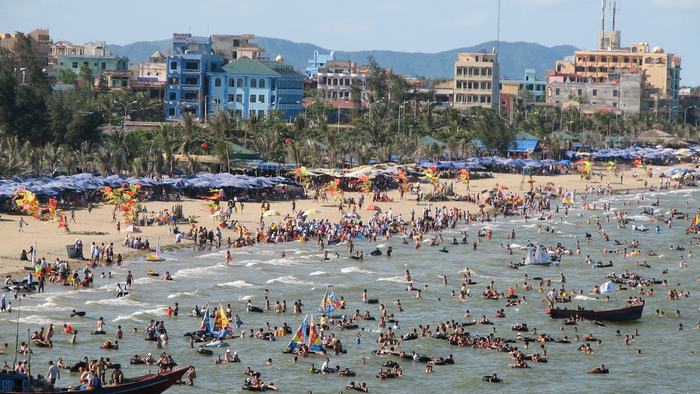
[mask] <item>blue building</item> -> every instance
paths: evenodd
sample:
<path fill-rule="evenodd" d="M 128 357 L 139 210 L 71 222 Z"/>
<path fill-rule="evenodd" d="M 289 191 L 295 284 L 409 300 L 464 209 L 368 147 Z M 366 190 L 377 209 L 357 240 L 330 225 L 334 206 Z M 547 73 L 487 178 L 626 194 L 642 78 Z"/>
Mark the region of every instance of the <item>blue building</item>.
<path fill-rule="evenodd" d="M 198 37 L 183 33 L 174 33 L 173 38 L 173 48 L 167 60 L 167 79 L 165 89 L 165 99 L 164 110 L 166 119 L 178 119 L 185 113 L 191 113 L 194 118 L 201 119 L 205 117 L 206 109 L 206 98 L 209 86 L 207 78 L 208 73 L 220 70 L 224 62 L 224 57 L 213 54 L 211 39 L 207 37 Z"/>
<path fill-rule="evenodd" d="M 547 83 L 543 80 L 538 80 L 536 77 L 536 71 L 533 69 L 525 69 L 523 79 L 521 80 L 501 80 L 499 86 L 501 93 L 510 94 L 516 96 L 524 92 L 528 92 L 535 101 L 542 101 L 545 99 Z"/>
<path fill-rule="evenodd" d="M 319 68 L 325 67 L 328 62 L 336 60 L 334 56 L 335 52 L 331 50 L 328 55 L 323 54 L 319 54 L 318 50 L 314 50 L 314 57 L 307 60 L 307 66 L 305 70 L 305 73 L 308 78 L 315 78 L 318 74 Z"/>
<path fill-rule="evenodd" d="M 208 72 L 208 110 L 211 115 L 220 110 L 226 110 L 237 119 L 247 120 L 252 117 L 264 117 L 271 111 L 280 111 L 282 118 L 288 120 L 296 117 L 303 111 L 304 75 L 297 72 L 293 66 L 283 64 L 281 61 L 257 60 L 243 58 L 227 64 L 218 71 Z"/>

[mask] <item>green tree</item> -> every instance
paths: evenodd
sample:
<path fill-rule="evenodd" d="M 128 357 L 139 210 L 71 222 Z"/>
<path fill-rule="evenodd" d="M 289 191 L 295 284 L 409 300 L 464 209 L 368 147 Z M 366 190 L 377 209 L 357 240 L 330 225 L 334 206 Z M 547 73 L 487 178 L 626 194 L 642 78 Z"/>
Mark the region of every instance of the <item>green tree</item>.
<path fill-rule="evenodd" d="M 381 68 L 373 56 L 369 56 L 368 61 L 369 73 L 366 81 L 366 85 L 370 93 L 369 100 L 371 103 L 376 101 L 383 100 L 386 96 L 388 87 L 387 86 L 387 78 L 385 70 Z"/>
<path fill-rule="evenodd" d="M 501 117 L 492 110 L 482 110 L 473 123 L 474 130 L 476 136 L 488 149 L 497 151 L 504 154 L 508 151 L 515 137 L 513 130 L 509 129 Z"/>
<path fill-rule="evenodd" d="M 65 70 L 66 69 L 60 69 L 58 72 L 57 76 L 57 80 L 59 83 L 66 84 L 74 85 L 76 82 L 76 76 L 73 72 Z"/>
<path fill-rule="evenodd" d="M 99 127 L 102 123 L 102 120 L 99 114 L 92 112 L 83 113 L 75 114 L 70 122 L 66 127 L 66 134 L 65 134 L 62 142 L 74 148 L 79 147 L 84 141 L 91 142 L 96 142 L 100 141 L 101 131 Z"/>
<path fill-rule="evenodd" d="M 15 117 L 17 113 L 17 83 L 14 71 L 14 62 L 10 53 L 0 47 L 0 129 L 9 132 L 14 129 L 15 121 Z"/>

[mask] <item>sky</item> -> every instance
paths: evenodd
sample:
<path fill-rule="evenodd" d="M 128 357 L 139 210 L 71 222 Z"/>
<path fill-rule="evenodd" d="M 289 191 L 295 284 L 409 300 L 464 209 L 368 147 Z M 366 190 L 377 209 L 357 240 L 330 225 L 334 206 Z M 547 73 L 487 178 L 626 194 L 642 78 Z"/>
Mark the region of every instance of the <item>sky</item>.
<path fill-rule="evenodd" d="M 355 0 L 340 3 L 322 0 L 121 0 L 117 2 L 96 0 L 0 0 L 0 32 L 29 31 L 37 27 L 49 28 L 53 40 L 68 40 L 77 43 L 100 40 L 118 44 L 171 38 L 173 32 L 187 32 L 197 35 L 247 33 L 316 44 L 325 48 L 343 50 L 380 49 L 419 52 L 435 52 L 472 45 L 497 38 L 497 0 Z M 659 46 L 682 57 L 682 85 L 700 86 L 700 0 L 617 0 L 616 28 L 622 31 L 623 46 L 643 40 L 653 46 Z M 600 27 L 601 0 L 501 0 L 501 40 L 534 42 L 548 46 L 568 44 L 581 48 L 595 48 Z M 608 10 L 608 27 L 612 15 Z"/>

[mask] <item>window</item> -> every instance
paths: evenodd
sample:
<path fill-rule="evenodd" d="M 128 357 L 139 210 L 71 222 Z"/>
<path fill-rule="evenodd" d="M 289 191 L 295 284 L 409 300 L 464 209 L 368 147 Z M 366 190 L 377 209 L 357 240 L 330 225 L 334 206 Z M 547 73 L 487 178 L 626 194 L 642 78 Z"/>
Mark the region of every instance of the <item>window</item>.
<path fill-rule="evenodd" d="M 239 109 L 235 111 L 235 114 L 236 118 L 241 118 L 242 116 L 242 110 Z"/>
<path fill-rule="evenodd" d="M 258 117 L 263 118 L 265 115 L 265 111 L 263 110 L 258 110 Z"/>
<path fill-rule="evenodd" d="M 234 101 L 234 96 L 235 95 L 229 94 L 227 99 L 228 103 L 230 103 Z"/>
<path fill-rule="evenodd" d="M 235 97 L 235 102 L 238 103 L 242 103 L 242 94 L 236 94 Z"/>
<path fill-rule="evenodd" d="M 215 77 L 215 87 L 220 87 L 221 85 L 221 79 L 217 77 L 216 79 Z"/>
<path fill-rule="evenodd" d="M 106 69 L 106 62 L 102 62 L 101 65 L 101 69 L 104 70 Z"/>
<path fill-rule="evenodd" d="M 233 79 L 228 79 L 228 86 L 230 87 L 234 87 L 235 85 L 235 80 Z"/>
<path fill-rule="evenodd" d="M 176 70 L 177 68 L 177 62 L 173 61 L 171 62 L 170 63 L 170 69 L 172 70 Z"/>
<path fill-rule="evenodd" d="M 243 80 L 242 78 L 238 78 L 236 82 L 237 87 L 242 88 L 243 86 Z"/>
<path fill-rule="evenodd" d="M 617 90 L 613 90 L 613 97 L 618 97 L 619 95 L 619 91 Z"/>
<path fill-rule="evenodd" d="M 256 95 L 250 95 L 250 103 L 255 103 L 256 101 Z"/>
<path fill-rule="evenodd" d="M 169 100 L 173 101 L 176 100 L 176 93 L 174 92 L 170 92 L 169 95 Z"/>
<path fill-rule="evenodd" d="M 78 67 L 78 62 L 72 62 L 72 68 L 77 69 Z"/>
<path fill-rule="evenodd" d="M 172 117 L 173 116 L 175 116 L 175 109 L 173 108 L 169 108 L 168 111 L 168 115 Z"/>
<path fill-rule="evenodd" d="M 265 103 L 265 96 L 263 95 L 259 95 L 258 97 L 258 101 L 261 103 Z"/>
<path fill-rule="evenodd" d="M 249 110 L 249 118 L 255 118 L 255 110 Z"/>
<path fill-rule="evenodd" d="M 275 95 L 272 95 L 270 99 L 271 104 L 272 103 L 276 103 L 275 99 Z"/>
<path fill-rule="evenodd" d="M 592 94 L 592 96 L 597 96 L 598 91 L 596 90 L 598 89 L 593 89 Z"/>
<path fill-rule="evenodd" d="M 272 79 L 271 82 L 271 89 L 276 89 L 276 79 Z M 324 78 L 325 80 L 325 77 Z"/>
<path fill-rule="evenodd" d="M 250 87 L 252 88 L 256 88 L 257 86 L 257 80 L 255 79 L 251 79 L 250 82 Z"/>
<path fill-rule="evenodd" d="M 198 70 L 199 68 L 199 62 L 197 61 L 189 61 L 185 63 L 185 69 L 190 70 Z"/>
<path fill-rule="evenodd" d="M 560 95 L 560 90 L 561 89 L 557 88 L 555 90 L 555 95 Z"/>
<path fill-rule="evenodd" d="M 260 88 L 264 88 L 265 86 L 265 81 L 264 79 L 260 79 L 258 83 L 258 87 Z"/>

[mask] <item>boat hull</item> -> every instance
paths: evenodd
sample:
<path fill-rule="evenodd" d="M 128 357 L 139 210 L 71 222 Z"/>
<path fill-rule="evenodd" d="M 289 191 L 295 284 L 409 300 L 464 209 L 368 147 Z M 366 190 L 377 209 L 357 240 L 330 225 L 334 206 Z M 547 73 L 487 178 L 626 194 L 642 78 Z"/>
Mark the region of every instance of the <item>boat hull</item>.
<path fill-rule="evenodd" d="M 187 366 L 162 374 L 151 374 L 131 379 L 123 384 L 116 386 L 107 386 L 97 390 L 91 390 L 90 393 L 99 394 L 159 394 L 164 392 L 180 380 L 191 367 Z M 67 392 L 65 391 L 44 392 L 44 394 L 64 394 Z M 9 394 L 18 394 L 21 392 L 9 392 Z"/>
<path fill-rule="evenodd" d="M 641 318 L 643 312 L 644 304 L 641 304 L 615 310 L 603 311 L 581 310 L 571 309 L 548 308 L 544 312 L 554 318 L 563 318 L 578 317 L 590 320 L 595 320 L 619 322 L 637 320 Z"/>

